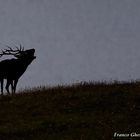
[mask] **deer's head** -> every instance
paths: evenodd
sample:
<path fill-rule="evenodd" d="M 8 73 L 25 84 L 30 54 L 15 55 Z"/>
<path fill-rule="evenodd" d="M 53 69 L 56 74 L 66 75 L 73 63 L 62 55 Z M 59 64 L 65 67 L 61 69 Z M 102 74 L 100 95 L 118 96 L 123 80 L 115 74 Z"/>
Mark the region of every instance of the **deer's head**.
<path fill-rule="evenodd" d="M 34 56 L 35 50 L 36 49 L 32 49 L 24 50 L 24 46 L 23 48 L 20 44 L 20 47 L 16 47 L 16 49 L 12 49 L 12 48 L 8 46 L 8 48 L 1 51 L 3 52 L 0 53 L 0 57 L 4 55 L 12 55 L 17 58 L 20 59 L 28 59 L 32 60 L 36 58 L 36 56 Z"/>

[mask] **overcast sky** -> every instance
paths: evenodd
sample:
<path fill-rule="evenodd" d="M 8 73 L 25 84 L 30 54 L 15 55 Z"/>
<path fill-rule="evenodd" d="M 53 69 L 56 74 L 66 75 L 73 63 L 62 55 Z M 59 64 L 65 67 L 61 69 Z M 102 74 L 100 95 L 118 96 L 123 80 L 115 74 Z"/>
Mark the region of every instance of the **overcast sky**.
<path fill-rule="evenodd" d="M 31 48 L 35 48 L 37 57 L 29 67 L 20 80 L 18 87 L 32 87 L 42 85 L 53 85 L 93 80 L 95 81 L 104 80 L 121 80 L 140 79 L 140 0 L 0 0 L 0 48 L 5 48 L 4 44 L 10 45 L 12 46 L 20 44 L 24 45 L 25 49 Z"/>

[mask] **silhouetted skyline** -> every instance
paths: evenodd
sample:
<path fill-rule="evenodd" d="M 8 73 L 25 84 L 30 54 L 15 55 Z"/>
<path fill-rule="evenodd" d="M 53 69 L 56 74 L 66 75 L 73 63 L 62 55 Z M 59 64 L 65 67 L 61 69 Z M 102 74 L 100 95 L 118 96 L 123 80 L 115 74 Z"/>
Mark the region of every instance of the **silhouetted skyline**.
<path fill-rule="evenodd" d="M 139 79 L 140 77 L 140 24 L 140 7 L 139 9 L 140 1 L 124 0 L 115 0 L 117 1 L 109 0 L 25 0 L 21 1 L 17 0 L 0 0 L 0 42 L 1 49 L 5 48 L 4 43 L 11 46 L 22 44 L 26 49 L 35 48 L 37 58 L 29 67 L 19 82 L 19 87 L 31 87 L 43 85 L 53 85 L 93 80 L 95 81 L 102 80 L 122 80 Z"/>

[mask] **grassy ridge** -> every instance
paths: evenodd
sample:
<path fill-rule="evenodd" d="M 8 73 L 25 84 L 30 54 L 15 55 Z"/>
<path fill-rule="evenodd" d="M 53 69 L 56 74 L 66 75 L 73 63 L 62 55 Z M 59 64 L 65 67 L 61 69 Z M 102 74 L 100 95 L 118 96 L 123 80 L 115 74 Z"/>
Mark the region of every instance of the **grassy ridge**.
<path fill-rule="evenodd" d="M 128 133 L 135 132 L 140 133 L 140 82 L 122 83 L 115 82 L 110 84 L 108 83 L 83 83 L 75 85 L 69 86 L 60 86 L 52 88 L 39 88 L 28 91 L 26 91 L 23 93 L 10 96 L 0 96 L 0 140 L 47 140 L 101 140 L 108 140 L 113 139 L 114 132 L 123 133 Z"/>

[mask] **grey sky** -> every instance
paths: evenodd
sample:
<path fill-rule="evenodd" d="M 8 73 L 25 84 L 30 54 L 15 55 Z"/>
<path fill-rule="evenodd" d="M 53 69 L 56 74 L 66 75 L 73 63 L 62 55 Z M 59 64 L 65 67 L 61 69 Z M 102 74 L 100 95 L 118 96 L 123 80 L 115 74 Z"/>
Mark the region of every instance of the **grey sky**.
<path fill-rule="evenodd" d="M 140 78 L 140 11 L 140 0 L 0 0 L 0 36 L 1 48 L 5 48 L 2 44 L 14 45 L 23 44 L 25 48 L 35 48 L 37 58 L 29 67 L 19 82 L 19 87 L 62 84 L 82 81 L 95 80 L 123 80 L 136 79 Z"/>

